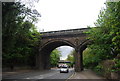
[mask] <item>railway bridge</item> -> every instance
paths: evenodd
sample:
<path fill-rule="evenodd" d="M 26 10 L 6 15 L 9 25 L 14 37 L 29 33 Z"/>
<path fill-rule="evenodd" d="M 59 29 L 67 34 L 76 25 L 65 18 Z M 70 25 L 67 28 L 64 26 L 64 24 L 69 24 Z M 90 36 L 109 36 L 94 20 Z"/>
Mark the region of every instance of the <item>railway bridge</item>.
<path fill-rule="evenodd" d="M 75 59 L 75 67 L 74 67 L 76 72 L 82 71 L 83 69 L 83 60 L 82 53 L 86 48 L 89 42 L 90 41 L 86 39 L 87 37 L 87 35 L 83 32 L 87 32 L 85 31 L 89 30 L 89 28 L 82 28 L 78 29 L 74 29 L 66 30 L 57 31 L 45 32 L 41 32 L 42 36 L 41 37 L 41 42 L 39 48 L 39 54 L 37 54 L 36 63 L 37 70 L 38 69 L 42 70 L 49 69 L 50 69 L 50 55 L 53 50 L 58 47 L 63 46 L 65 45 L 70 46 L 74 48 L 76 52 L 74 55 Z"/>

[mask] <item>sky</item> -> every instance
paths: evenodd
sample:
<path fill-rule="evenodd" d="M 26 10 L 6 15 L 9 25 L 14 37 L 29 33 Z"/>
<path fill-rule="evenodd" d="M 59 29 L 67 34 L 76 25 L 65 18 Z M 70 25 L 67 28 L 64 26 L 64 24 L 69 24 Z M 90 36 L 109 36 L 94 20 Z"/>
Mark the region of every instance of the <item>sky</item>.
<path fill-rule="evenodd" d="M 75 49 L 69 46 L 61 46 L 57 48 L 55 49 L 58 49 L 61 53 L 62 57 L 60 57 L 60 60 L 64 60 L 67 59 L 68 54 L 69 54 Z"/>
<path fill-rule="evenodd" d="M 41 14 L 41 18 L 40 16 L 38 23 L 36 25 L 39 31 L 51 31 L 62 30 L 71 29 L 82 28 L 86 28 L 88 26 L 94 27 L 94 23 L 98 17 L 98 15 L 102 7 L 104 7 L 104 2 L 107 0 L 39 0 L 39 2 L 37 3 L 35 3 L 35 9 Z"/>
<path fill-rule="evenodd" d="M 47 31 L 52 31 L 65 30 L 69 29 L 86 28 L 88 26 L 95 27 L 94 23 L 98 17 L 98 15 L 102 7 L 106 7 L 105 6 L 104 4 L 106 0 L 39 0 L 39 2 L 35 4 L 35 8 L 41 15 L 41 17 L 39 19 L 37 24 L 36 24 L 38 31 L 46 32 Z M 60 52 L 61 50 L 62 57 L 59 59 L 64 60 L 66 59 L 68 54 L 73 50 L 73 48 L 68 46 L 62 46 L 58 48 L 57 48 Z"/>

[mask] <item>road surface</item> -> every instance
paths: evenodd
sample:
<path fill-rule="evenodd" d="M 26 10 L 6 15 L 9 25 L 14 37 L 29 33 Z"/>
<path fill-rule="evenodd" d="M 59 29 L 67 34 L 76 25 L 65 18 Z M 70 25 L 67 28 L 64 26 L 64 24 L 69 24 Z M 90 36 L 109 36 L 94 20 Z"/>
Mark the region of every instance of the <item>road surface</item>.
<path fill-rule="evenodd" d="M 36 71 L 30 72 L 19 74 L 13 75 L 9 75 L 3 76 L 3 81 L 8 81 L 6 80 L 15 81 L 28 80 L 37 81 L 41 79 L 51 79 L 51 80 L 52 81 L 52 79 L 64 79 L 65 80 L 69 78 L 74 72 L 74 69 L 70 69 L 69 73 L 60 73 L 59 69 L 50 69 L 52 70 L 40 71 Z"/>

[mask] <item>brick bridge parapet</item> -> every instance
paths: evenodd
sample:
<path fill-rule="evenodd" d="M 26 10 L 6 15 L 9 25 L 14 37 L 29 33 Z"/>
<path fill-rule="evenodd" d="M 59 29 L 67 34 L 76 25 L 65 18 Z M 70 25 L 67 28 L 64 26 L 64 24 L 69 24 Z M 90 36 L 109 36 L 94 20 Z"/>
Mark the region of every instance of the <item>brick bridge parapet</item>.
<path fill-rule="evenodd" d="M 41 32 L 42 36 L 40 36 L 44 38 L 49 37 L 61 36 L 65 36 L 69 35 L 67 36 L 72 35 L 77 35 L 84 34 L 84 32 L 85 32 L 90 28 L 82 28 L 78 29 L 74 29 L 66 30 L 55 31 L 45 32 Z"/>

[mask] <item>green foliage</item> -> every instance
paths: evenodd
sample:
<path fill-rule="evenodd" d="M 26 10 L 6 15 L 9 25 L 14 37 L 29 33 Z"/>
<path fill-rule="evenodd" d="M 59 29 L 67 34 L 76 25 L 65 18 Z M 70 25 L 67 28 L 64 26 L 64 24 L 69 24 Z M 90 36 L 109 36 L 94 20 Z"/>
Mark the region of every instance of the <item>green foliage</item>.
<path fill-rule="evenodd" d="M 87 67 L 90 67 L 87 65 L 93 64 L 92 68 L 96 69 L 97 70 L 102 68 L 99 68 L 99 63 L 103 61 L 104 60 L 110 59 L 114 59 L 119 53 L 120 55 L 120 19 L 119 21 L 120 17 L 120 2 L 106 2 L 106 8 L 101 10 L 99 15 L 97 21 L 95 22 L 96 28 L 91 28 L 87 33 L 89 37 L 87 38 L 90 39 L 92 42 L 92 44 L 87 47 L 90 49 L 86 51 L 88 51 L 86 55 L 85 53 L 84 61 L 84 65 Z M 120 61 L 118 61 L 114 67 L 117 67 L 118 69 Z"/>
<path fill-rule="evenodd" d="M 58 62 L 59 61 L 61 56 L 60 51 L 59 51 L 56 49 L 52 51 L 50 57 L 50 62 L 52 67 L 53 67 L 57 66 Z"/>
<path fill-rule="evenodd" d="M 99 64 L 100 65 L 98 65 L 93 68 L 92 69 L 99 75 L 103 75 L 104 72 L 103 67 L 103 66 Z"/>
<path fill-rule="evenodd" d="M 113 72 L 120 72 L 120 60 L 118 59 L 113 59 L 114 65 L 111 70 Z"/>
<path fill-rule="evenodd" d="M 75 62 L 74 53 L 75 55 L 75 50 L 74 50 L 69 54 L 68 55 L 68 56 L 66 60 L 71 62 L 70 66 L 74 66 L 73 65 Z"/>
<path fill-rule="evenodd" d="M 40 39 L 40 35 L 37 31 L 33 23 L 38 14 L 36 14 L 30 9 L 25 7 L 25 5 L 21 5 L 21 3 L 17 2 L 18 3 L 12 2 L 2 3 L 2 22 L 3 20 L 2 25 L 2 48 L 3 46 L 2 50 L 3 54 L 2 53 L 3 61 L 3 66 L 13 67 L 16 66 L 25 65 L 34 66 L 35 64 L 35 55 L 38 51 L 38 44 Z"/>
<path fill-rule="evenodd" d="M 83 64 L 85 68 L 86 68 L 90 67 L 88 68 L 94 67 L 90 65 L 94 65 L 94 64 L 96 60 L 93 60 L 97 58 L 93 57 L 96 55 L 88 53 L 92 50 L 87 48 L 83 51 Z"/>

